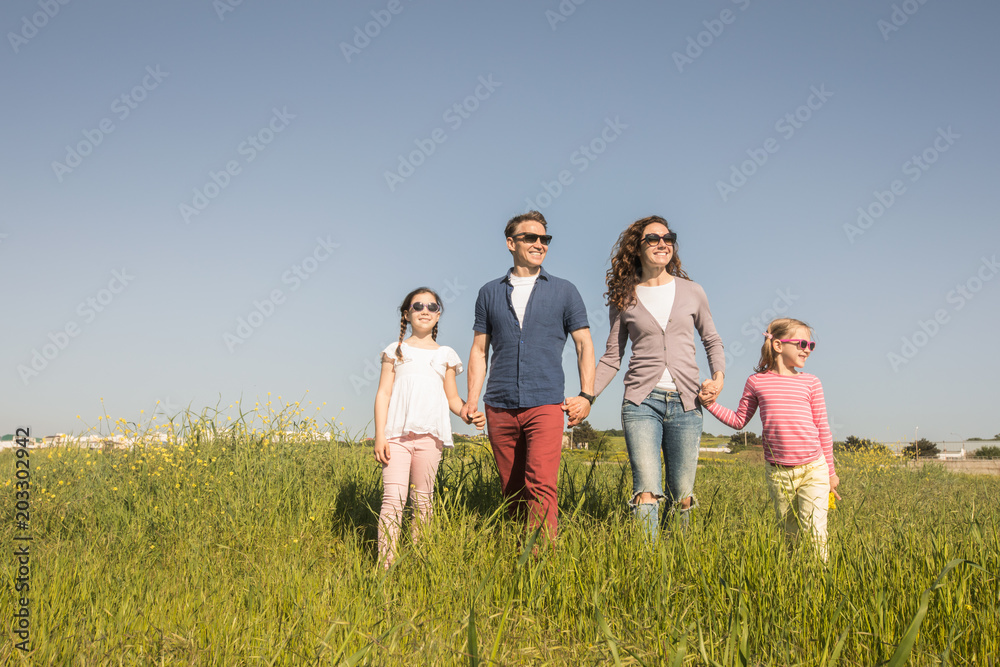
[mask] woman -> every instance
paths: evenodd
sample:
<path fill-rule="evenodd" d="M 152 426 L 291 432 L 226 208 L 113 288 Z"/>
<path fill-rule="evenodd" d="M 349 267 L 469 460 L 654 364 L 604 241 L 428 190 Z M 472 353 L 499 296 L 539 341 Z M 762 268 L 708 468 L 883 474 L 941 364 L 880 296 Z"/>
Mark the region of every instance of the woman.
<path fill-rule="evenodd" d="M 631 340 L 632 352 L 624 379 L 625 393 L 622 408 L 622 421 L 633 477 L 632 505 L 635 517 L 654 541 L 659 529 L 658 501 L 668 498 L 672 510 L 679 510 L 682 523 L 686 524 L 694 502 L 693 491 L 703 419 L 697 397 L 700 387 L 693 332 L 697 328 L 714 378 L 702 386 L 708 394 L 717 395 L 723 387 L 725 361 L 722 341 L 716 332 L 704 290 L 686 275 L 676 252 L 676 236 L 660 216 L 652 216 L 636 221 L 623 231 L 615 245 L 606 279 L 611 329 L 605 351 L 596 368 L 595 394 L 599 395 L 619 370 L 626 343 Z"/>

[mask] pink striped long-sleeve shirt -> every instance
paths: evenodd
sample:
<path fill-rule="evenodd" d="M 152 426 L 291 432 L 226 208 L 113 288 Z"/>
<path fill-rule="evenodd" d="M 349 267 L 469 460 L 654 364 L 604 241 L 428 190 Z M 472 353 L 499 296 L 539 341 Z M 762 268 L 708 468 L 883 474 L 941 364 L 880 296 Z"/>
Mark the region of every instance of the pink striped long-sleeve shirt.
<path fill-rule="evenodd" d="M 797 466 L 808 464 L 824 456 L 831 476 L 835 474 L 831 432 L 829 428 L 822 385 L 816 376 L 806 373 L 789 376 L 770 372 L 751 375 L 747 381 L 736 413 L 714 402 L 706 406 L 710 413 L 731 428 L 742 430 L 752 418 L 759 406 L 762 420 L 765 460 L 774 465 Z"/>

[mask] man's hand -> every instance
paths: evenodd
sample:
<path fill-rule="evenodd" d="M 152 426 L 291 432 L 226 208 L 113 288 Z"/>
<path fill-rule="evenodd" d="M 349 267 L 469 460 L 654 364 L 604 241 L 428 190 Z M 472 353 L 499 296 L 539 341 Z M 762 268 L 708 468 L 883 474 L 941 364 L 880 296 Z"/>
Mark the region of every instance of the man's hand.
<path fill-rule="evenodd" d="M 479 414 L 483 414 L 478 412 L 478 401 L 472 402 L 466 401 L 463 406 L 460 413 L 460 418 L 467 424 L 472 424 L 474 420 L 472 415 Z"/>
<path fill-rule="evenodd" d="M 566 412 L 569 419 L 568 426 L 572 427 L 582 422 L 589 415 L 591 404 L 587 399 L 580 396 L 566 398 L 561 408 Z"/>
<path fill-rule="evenodd" d="M 467 423 L 473 424 L 480 431 L 484 430 L 486 423 L 486 418 L 485 413 L 478 411 L 468 412 L 468 417 L 469 421 Z"/>

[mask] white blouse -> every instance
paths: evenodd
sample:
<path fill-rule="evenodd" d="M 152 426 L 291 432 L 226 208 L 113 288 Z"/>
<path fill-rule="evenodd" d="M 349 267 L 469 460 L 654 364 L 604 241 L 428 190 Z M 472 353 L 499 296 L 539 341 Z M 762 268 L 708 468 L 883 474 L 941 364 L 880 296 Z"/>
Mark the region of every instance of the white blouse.
<path fill-rule="evenodd" d="M 442 346 L 434 350 L 413 347 L 404 343 L 401 347 L 403 362 L 395 356 L 397 343 L 393 343 L 382 351 L 383 358 L 394 362 L 395 378 L 389 404 L 385 429 L 385 438 L 396 438 L 408 433 L 432 435 L 449 447 L 453 446 L 450 412 L 443 382 L 448 368 L 454 368 L 457 376 L 464 371 L 459 355 L 449 346 Z"/>

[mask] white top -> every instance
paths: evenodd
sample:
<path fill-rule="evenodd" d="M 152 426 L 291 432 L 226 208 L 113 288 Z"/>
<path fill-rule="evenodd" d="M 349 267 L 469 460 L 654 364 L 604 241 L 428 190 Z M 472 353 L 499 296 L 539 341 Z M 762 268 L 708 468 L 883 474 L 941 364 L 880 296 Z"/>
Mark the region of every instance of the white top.
<path fill-rule="evenodd" d="M 513 287 L 511 298 L 512 303 L 519 322 L 523 326 L 525 312 L 527 303 L 534 285 L 538 277 L 537 272 L 534 276 L 524 277 L 520 277 L 510 274 L 509 279 Z"/>
<path fill-rule="evenodd" d="M 413 347 L 405 343 L 400 347 L 404 358 L 401 362 L 395 355 L 397 343 L 393 343 L 382 351 L 383 358 L 394 362 L 395 377 L 387 413 L 385 435 L 386 439 L 398 437 L 408 433 L 433 435 L 447 447 L 453 446 L 450 412 L 443 382 L 448 367 L 455 368 L 456 375 L 462 373 L 463 367 L 460 358 L 452 348 L 445 346 L 432 350 Z"/>
<path fill-rule="evenodd" d="M 667 284 L 655 286 L 636 286 L 636 296 L 644 308 L 651 313 L 660 326 L 665 330 L 671 313 L 676 291 L 676 278 Z M 667 366 L 655 387 L 669 391 L 676 391 L 677 387 Z"/>

